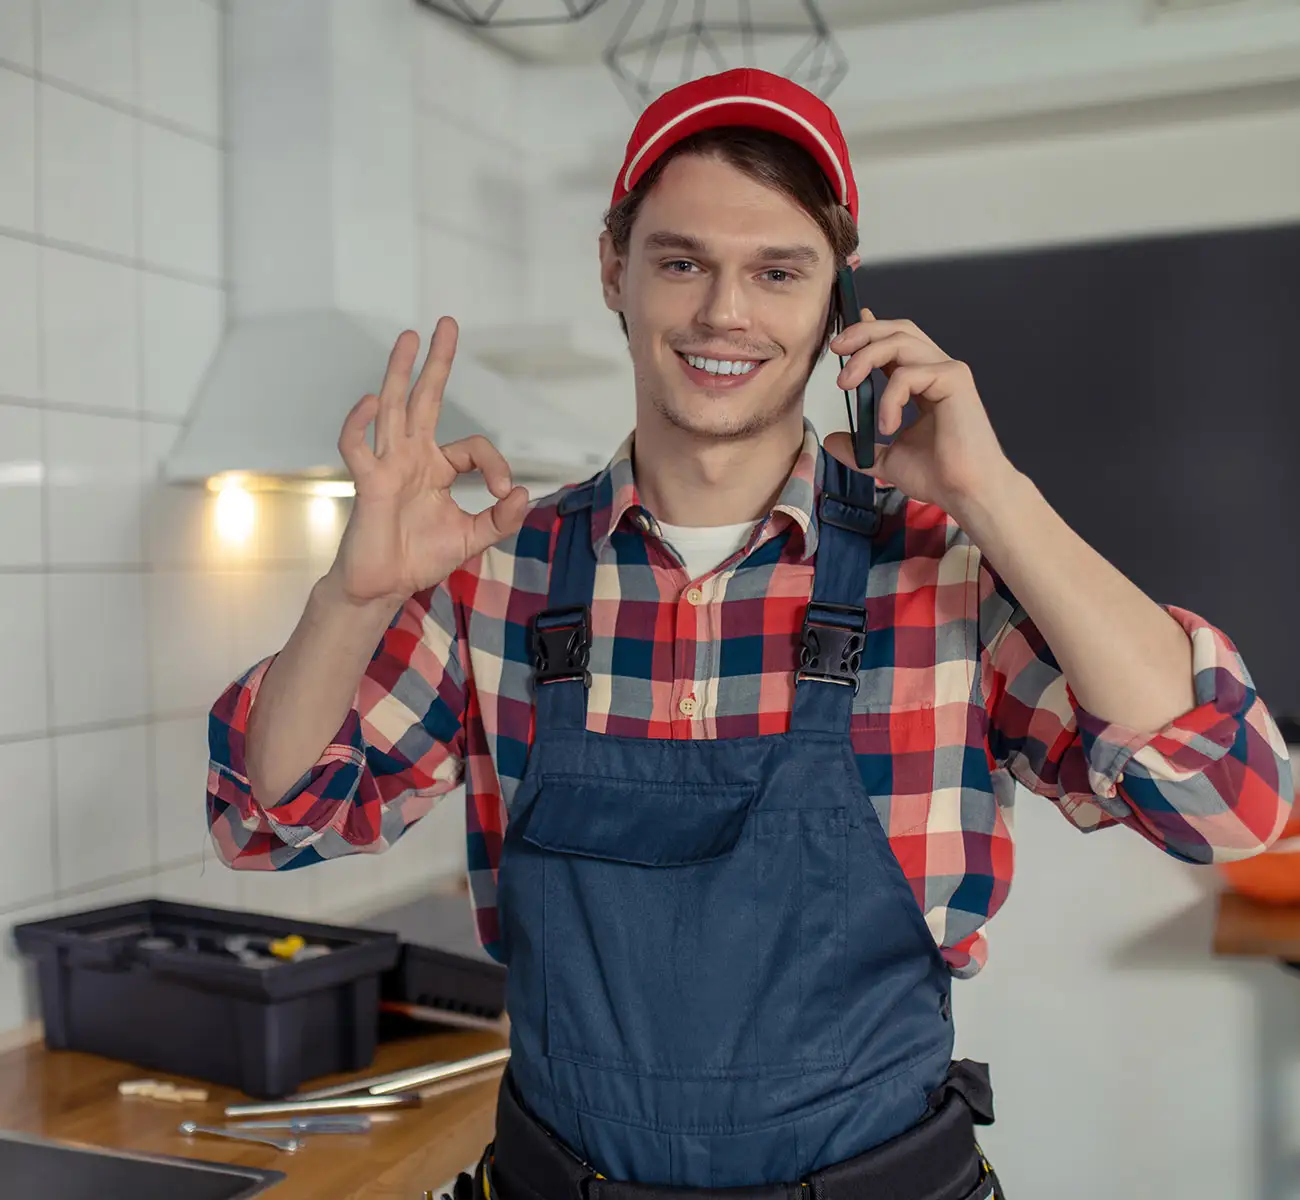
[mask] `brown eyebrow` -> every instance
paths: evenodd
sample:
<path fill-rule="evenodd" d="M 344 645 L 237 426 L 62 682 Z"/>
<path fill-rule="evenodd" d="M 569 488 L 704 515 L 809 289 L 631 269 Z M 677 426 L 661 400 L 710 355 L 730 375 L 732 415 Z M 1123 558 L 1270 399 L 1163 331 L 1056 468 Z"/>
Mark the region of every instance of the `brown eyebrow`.
<path fill-rule="evenodd" d="M 644 244 L 647 251 L 675 251 L 703 258 L 708 256 L 706 245 L 702 240 L 692 235 L 668 231 L 656 231 L 647 235 Z M 787 246 L 765 246 L 760 248 L 753 257 L 755 261 L 774 261 L 811 266 L 821 263 L 821 255 L 813 246 L 795 244 Z"/>
<path fill-rule="evenodd" d="M 658 231 L 646 235 L 645 248 L 652 251 L 678 251 L 700 257 L 706 256 L 706 247 L 702 240 L 694 236 L 667 231 Z"/>
<path fill-rule="evenodd" d="M 814 266 L 821 262 L 821 256 L 814 247 L 805 245 L 761 247 L 755 256 L 756 259 L 764 261 L 777 261 L 801 264 L 807 266 Z"/>

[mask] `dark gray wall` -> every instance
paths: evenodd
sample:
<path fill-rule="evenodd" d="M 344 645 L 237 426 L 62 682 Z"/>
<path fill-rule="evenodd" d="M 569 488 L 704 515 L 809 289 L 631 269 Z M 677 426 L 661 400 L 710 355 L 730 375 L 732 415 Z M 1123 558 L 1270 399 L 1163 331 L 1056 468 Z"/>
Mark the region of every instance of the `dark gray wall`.
<path fill-rule="evenodd" d="M 1157 600 L 1189 607 L 1224 628 L 1240 649 L 1273 713 L 1300 713 L 1300 538 L 1300 225 L 1272 229 L 1176 237 L 865 268 L 858 277 L 861 300 L 879 317 L 910 316 L 951 355 L 969 362 L 1003 445 L 1073 528 Z"/>

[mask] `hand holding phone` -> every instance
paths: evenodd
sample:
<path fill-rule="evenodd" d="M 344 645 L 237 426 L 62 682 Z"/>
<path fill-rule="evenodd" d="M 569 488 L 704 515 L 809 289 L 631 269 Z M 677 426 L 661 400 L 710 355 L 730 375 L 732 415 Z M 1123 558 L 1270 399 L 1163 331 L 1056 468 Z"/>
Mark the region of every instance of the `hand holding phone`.
<path fill-rule="evenodd" d="M 844 392 L 856 464 L 863 468 L 875 466 L 876 401 L 875 386 L 872 377 L 869 373 L 856 389 L 856 405 L 852 394 Z M 838 312 L 838 333 L 842 331 L 861 320 L 862 307 L 858 298 L 853 268 L 846 265 L 839 269 L 837 276 L 836 297 Z M 847 362 L 846 357 L 840 354 L 839 359 L 842 368 Z"/>

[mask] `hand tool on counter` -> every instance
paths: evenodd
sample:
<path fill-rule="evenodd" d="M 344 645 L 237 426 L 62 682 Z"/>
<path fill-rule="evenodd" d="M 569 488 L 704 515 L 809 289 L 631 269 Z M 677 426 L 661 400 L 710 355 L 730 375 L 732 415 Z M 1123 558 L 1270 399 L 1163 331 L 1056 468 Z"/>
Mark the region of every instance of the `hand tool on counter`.
<path fill-rule="evenodd" d="M 376 1096 L 411 1090 L 504 1064 L 509 1058 L 510 1052 L 507 1047 L 479 1055 L 456 1060 L 444 1060 L 392 1073 L 364 1078 L 300 1093 L 288 1099 L 294 1101 L 313 1101 L 365 1093 Z"/>
<path fill-rule="evenodd" d="M 277 1138 L 269 1135 L 242 1131 L 225 1127 L 200 1125 L 188 1120 L 179 1125 L 179 1131 L 187 1136 L 200 1135 L 223 1137 L 248 1142 L 268 1145 L 280 1150 L 291 1153 L 297 1151 L 302 1144 L 297 1138 Z"/>
<path fill-rule="evenodd" d="M 257 1102 L 228 1105 L 223 1114 L 229 1118 L 281 1116 L 302 1113 L 311 1115 L 365 1110 L 410 1108 L 420 1106 L 421 1100 L 418 1094 L 409 1092 L 380 1095 L 373 1095 L 368 1093 L 315 1100 L 291 1100 Z"/>
<path fill-rule="evenodd" d="M 408 1070 L 381 1075 L 371 1076 L 307 1091 L 303 1091 L 286 1098 L 286 1101 L 311 1101 L 327 1099 L 363 1093 L 368 1093 L 370 1086 L 401 1078 L 410 1072 Z"/>
<path fill-rule="evenodd" d="M 413 1091 L 458 1077 L 505 1064 L 511 1055 L 508 1047 L 461 1059 L 414 1068 L 379 1083 L 372 1084 L 368 1090 L 374 1097 L 409 1091 Z"/>
<path fill-rule="evenodd" d="M 373 1126 L 369 1114 L 361 1113 L 353 1115 L 343 1114 L 335 1116 L 309 1116 L 253 1121 L 241 1121 L 228 1127 L 242 1130 L 277 1129 L 286 1129 L 292 1134 L 321 1134 L 326 1133 L 339 1134 L 368 1133 Z"/>

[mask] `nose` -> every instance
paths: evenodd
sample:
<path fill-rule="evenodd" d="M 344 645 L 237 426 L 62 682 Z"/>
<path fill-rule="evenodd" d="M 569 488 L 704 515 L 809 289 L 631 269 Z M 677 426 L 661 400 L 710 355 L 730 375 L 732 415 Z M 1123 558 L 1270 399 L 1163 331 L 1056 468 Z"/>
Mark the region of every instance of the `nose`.
<path fill-rule="evenodd" d="M 727 273 L 718 272 L 713 277 L 703 297 L 697 318 L 703 327 L 716 331 L 744 331 L 750 328 L 752 319 L 749 300 L 741 278 Z"/>

